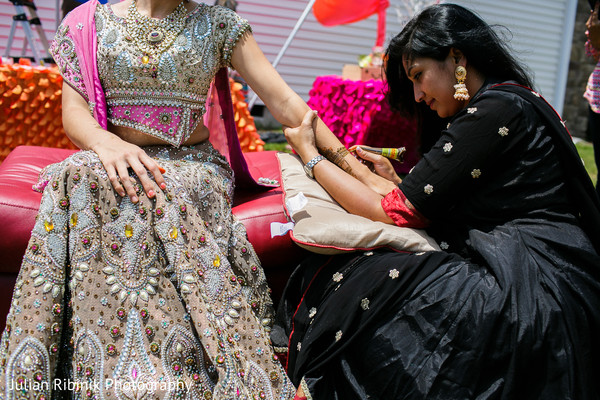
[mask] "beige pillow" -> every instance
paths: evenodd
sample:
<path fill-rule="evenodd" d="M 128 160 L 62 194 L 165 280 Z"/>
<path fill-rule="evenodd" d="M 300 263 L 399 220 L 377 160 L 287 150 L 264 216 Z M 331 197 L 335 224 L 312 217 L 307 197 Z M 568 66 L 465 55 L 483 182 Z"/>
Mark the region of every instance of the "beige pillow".
<path fill-rule="evenodd" d="M 375 221 L 349 213 L 340 206 L 317 182 L 306 175 L 303 169 L 303 163 L 297 155 L 286 153 L 278 153 L 282 174 L 282 183 L 288 217 L 295 222 L 291 235 L 292 240 L 302 247 L 314 252 L 324 254 L 333 254 L 357 250 L 365 250 L 383 247 L 387 247 L 398 251 L 419 252 L 424 251 L 439 250 L 437 243 L 422 230 L 400 227 Z M 302 208 L 294 210 L 290 205 L 290 198 L 294 202 L 302 197 L 301 192 L 306 199 Z"/>

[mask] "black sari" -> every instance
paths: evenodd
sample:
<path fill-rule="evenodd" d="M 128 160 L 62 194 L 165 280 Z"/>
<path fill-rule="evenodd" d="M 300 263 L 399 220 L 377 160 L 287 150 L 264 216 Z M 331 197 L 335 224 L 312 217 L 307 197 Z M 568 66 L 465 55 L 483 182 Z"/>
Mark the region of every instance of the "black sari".
<path fill-rule="evenodd" d="M 289 344 L 288 373 L 295 384 L 301 385 L 310 399 L 462 399 L 473 398 L 538 399 L 595 399 L 600 397 L 600 269 L 600 203 L 565 127 L 550 106 L 534 92 L 511 84 L 487 85 L 452 119 L 440 138 L 399 187 L 419 212 L 434 222 L 430 230 L 445 251 L 407 254 L 382 251 L 311 257 L 300 265 L 290 279 L 279 308 L 279 324 L 272 337 L 277 344 Z"/>

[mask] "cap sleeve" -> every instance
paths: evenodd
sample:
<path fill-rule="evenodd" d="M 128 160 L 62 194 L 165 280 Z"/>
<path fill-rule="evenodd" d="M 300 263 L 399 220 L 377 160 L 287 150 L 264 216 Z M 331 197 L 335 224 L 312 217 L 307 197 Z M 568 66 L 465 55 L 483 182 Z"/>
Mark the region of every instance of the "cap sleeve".
<path fill-rule="evenodd" d="M 82 26 L 83 22 L 78 23 L 74 20 L 73 13 L 67 15 L 58 28 L 53 40 L 50 46 L 49 51 L 58 67 L 63 79 L 89 102 L 89 97 L 87 93 L 81 71 L 79 59 L 75 47 L 75 43 L 72 30 Z"/>
<path fill-rule="evenodd" d="M 231 57 L 233 50 L 239 39 L 242 36 L 247 32 L 251 32 L 251 27 L 247 20 L 241 17 L 232 10 L 221 6 L 213 6 L 212 10 L 214 25 L 215 35 L 219 43 L 222 50 L 220 62 L 220 67 L 231 67 Z"/>

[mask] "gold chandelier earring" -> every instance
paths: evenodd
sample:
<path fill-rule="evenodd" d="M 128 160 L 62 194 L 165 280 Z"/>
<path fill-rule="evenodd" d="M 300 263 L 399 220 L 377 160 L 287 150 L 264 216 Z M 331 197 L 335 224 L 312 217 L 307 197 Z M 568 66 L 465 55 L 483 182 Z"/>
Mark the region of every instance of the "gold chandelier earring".
<path fill-rule="evenodd" d="M 454 97 L 455 99 L 465 101 L 470 98 L 467 88 L 464 82 L 466 78 L 467 73 L 466 69 L 462 66 L 457 66 L 455 70 L 455 76 L 458 84 L 454 85 L 455 90 Z"/>

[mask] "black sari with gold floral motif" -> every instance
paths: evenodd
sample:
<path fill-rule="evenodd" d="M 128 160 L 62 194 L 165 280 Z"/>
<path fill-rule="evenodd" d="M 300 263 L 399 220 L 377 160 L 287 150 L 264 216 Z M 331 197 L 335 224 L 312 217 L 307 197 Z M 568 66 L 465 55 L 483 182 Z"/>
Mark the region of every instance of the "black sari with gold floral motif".
<path fill-rule="evenodd" d="M 303 262 L 292 275 L 279 310 L 279 326 L 272 337 L 289 346 L 288 373 L 295 384 L 301 385 L 310 399 L 497 399 L 597 399 L 600 395 L 600 255 L 600 204 L 564 124 L 538 94 L 513 84 L 487 85 L 451 121 L 432 148 L 399 186 L 418 211 L 433 222 L 429 232 L 436 237 L 443 251 L 423 253 L 396 253 L 382 250 L 331 256 L 315 256 Z"/>

